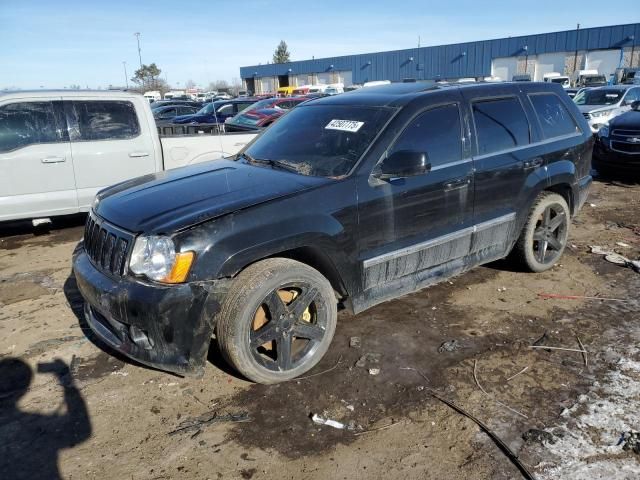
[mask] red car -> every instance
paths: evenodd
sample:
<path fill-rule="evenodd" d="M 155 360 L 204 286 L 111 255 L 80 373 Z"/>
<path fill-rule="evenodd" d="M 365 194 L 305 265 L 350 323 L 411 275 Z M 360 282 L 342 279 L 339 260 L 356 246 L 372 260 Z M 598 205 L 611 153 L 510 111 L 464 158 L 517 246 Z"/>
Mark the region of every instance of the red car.
<path fill-rule="evenodd" d="M 272 98 L 259 101 L 249 107 L 235 116 L 229 119 L 225 124 L 226 131 L 237 131 L 254 130 L 267 127 L 285 113 L 292 108 L 309 99 L 301 97 L 292 97 L 288 98 Z"/>

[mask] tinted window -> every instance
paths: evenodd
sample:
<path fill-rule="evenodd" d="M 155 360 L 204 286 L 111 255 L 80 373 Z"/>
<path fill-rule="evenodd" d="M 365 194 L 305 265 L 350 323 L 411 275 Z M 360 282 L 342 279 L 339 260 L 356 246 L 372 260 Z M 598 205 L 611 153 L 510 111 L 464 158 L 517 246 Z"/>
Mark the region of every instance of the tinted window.
<path fill-rule="evenodd" d="M 411 121 L 394 144 L 393 151 L 406 150 L 418 152 L 426 152 L 432 167 L 461 159 L 461 141 L 462 133 L 458 105 L 450 105 L 433 109 L 423 113 Z"/>
<path fill-rule="evenodd" d="M 552 94 L 529 95 L 529 97 L 540 122 L 545 138 L 551 138 L 569 134 L 579 131 L 577 126 L 573 118 L 557 96 Z"/>
<path fill-rule="evenodd" d="M 477 102 L 473 104 L 473 112 L 476 129 L 479 155 L 482 155 L 523 145 L 529 144 L 529 125 L 522 106 L 517 98 L 504 98 Z"/>
<path fill-rule="evenodd" d="M 72 113 L 75 117 L 76 125 L 76 130 L 72 136 L 72 140 L 79 141 L 113 140 L 131 138 L 139 135 L 140 130 L 134 106 L 131 102 L 121 101 L 73 101 Z"/>
<path fill-rule="evenodd" d="M 238 103 L 240 104 L 236 104 L 237 110 L 235 111 L 240 112 L 246 109 L 253 104 L 249 103 Z"/>
<path fill-rule="evenodd" d="M 60 126 L 62 122 L 57 123 L 52 102 L 24 102 L 10 104 L 0 107 L 0 152 L 6 152 L 30 145 L 63 141 L 63 130 Z"/>
<path fill-rule="evenodd" d="M 633 102 L 639 100 L 640 100 L 640 89 L 636 88 L 631 88 L 627 93 L 624 98 L 625 101 L 627 105 L 629 105 Z"/>
<path fill-rule="evenodd" d="M 577 105 L 612 105 L 618 103 L 621 99 L 624 93 L 624 90 L 618 89 L 583 89 L 575 96 L 574 101 Z"/>

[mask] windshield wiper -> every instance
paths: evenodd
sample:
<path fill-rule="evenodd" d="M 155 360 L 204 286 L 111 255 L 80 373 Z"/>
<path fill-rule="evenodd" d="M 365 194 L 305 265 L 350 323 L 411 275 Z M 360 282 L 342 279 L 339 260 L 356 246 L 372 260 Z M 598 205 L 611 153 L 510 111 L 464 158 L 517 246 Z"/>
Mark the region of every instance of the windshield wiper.
<path fill-rule="evenodd" d="M 293 165 L 283 160 L 259 159 L 253 157 L 246 153 L 241 154 L 251 163 L 256 164 L 270 165 L 273 168 L 279 168 L 297 173 L 300 173 L 300 169 Z"/>

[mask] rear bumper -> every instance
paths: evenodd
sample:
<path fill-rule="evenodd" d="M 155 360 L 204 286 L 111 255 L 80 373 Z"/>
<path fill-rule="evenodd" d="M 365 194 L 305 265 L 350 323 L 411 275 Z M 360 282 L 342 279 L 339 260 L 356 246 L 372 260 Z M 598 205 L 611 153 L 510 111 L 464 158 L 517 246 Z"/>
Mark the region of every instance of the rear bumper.
<path fill-rule="evenodd" d="M 579 180 L 574 186 L 574 198 L 576 202 L 573 214 L 577 214 L 585 203 L 588 197 L 591 186 L 593 181 L 591 175 L 588 175 Z"/>
<path fill-rule="evenodd" d="M 83 249 L 74 259 L 73 267 L 78 287 L 85 301 L 85 317 L 92 331 L 111 348 L 145 365 L 183 375 L 202 375 L 212 334 L 214 319 L 219 310 L 219 305 L 213 284 L 196 283 L 167 286 L 149 284 L 125 277 L 115 279 L 99 271 L 91 262 Z"/>

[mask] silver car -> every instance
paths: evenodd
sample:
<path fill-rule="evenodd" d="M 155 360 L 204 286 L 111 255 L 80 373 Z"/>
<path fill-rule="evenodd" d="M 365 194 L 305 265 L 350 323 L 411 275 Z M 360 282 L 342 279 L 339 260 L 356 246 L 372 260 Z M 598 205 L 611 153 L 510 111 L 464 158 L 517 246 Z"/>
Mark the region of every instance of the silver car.
<path fill-rule="evenodd" d="M 593 133 L 596 133 L 614 117 L 630 109 L 631 105 L 634 101 L 640 100 L 640 86 L 628 85 L 613 85 L 580 90 L 573 99 L 581 112 L 587 120 Z"/>

